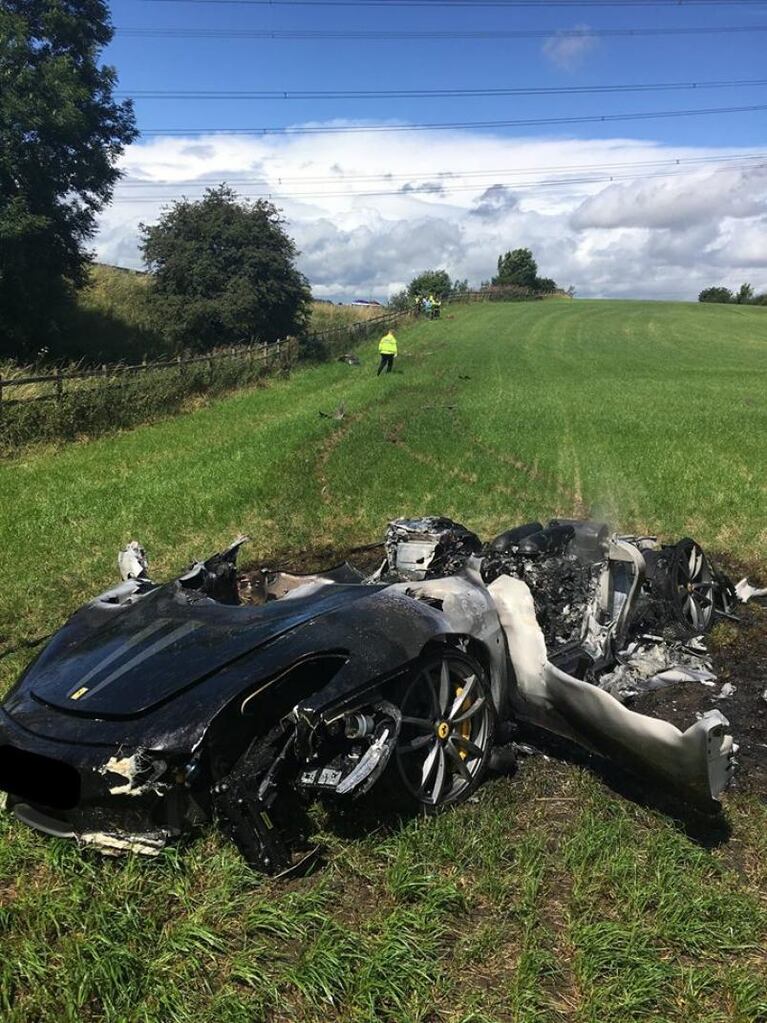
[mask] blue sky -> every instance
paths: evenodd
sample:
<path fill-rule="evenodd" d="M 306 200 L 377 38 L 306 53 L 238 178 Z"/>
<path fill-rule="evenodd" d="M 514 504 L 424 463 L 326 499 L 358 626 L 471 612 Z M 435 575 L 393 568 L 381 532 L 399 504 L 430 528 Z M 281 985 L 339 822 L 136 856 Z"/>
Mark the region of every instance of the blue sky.
<path fill-rule="evenodd" d="M 570 60 L 547 55 L 542 39 L 429 40 L 431 31 L 448 30 L 557 30 L 587 27 L 594 29 L 767 26 L 767 3 L 762 7 L 608 8 L 588 7 L 527 9 L 354 7 L 284 7 L 115 0 L 112 16 L 118 31 L 106 57 L 119 69 L 121 90 L 289 90 L 447 88 L 526 86 L 568 86 L 761 78 L 767 77 L 767 33 L 631 38 L 595 38 Z M 136 100 L 136 107 L 142 129 L 281 126 L 336 117 L 441 121 L 565 116 L 767 103 L 765 86 L 657 94 L 503 98 L 290 100 Z M 767 115 L 763 112 L 633 123 L 632 135 L 680 144 L 748 144 L 764 141 Z M 413 35 L 406 40 L 263 40 L 247 38 L 133 38 L 121 36 L 119 28 L 226 30 L 404 31 Z M 613 125 L 571 131 L 604 138 L 615 132 Z"/>
<path fill-rule="evenodd" d="M 492 273 L 492 248 L 534 243 L 547 263 L 543 271 L 590 294 L 685 297 L 713 276 L 734 284 L 747 273 L 758 287 L 767 281 L 767 111 L 582 124 L 458 131 L 259 138 L 204 134 L 204 129 L 275 128 L 336 121 L 413 123 L 570 117 L 767 104 L 767 85 L 699 90 L 505 97 L 281 99 L 135 98 L 141 138 L 125 158 L 127 177 L 103 223 L 97 247 L 100 258 L 138 266 L 137 223 L 155 218 L 163 200 L 200 193 L 206 183 L 232 179 L 245 195 L 276 195 L 302 251 L 302 263 L 318 294 L 345 299 L 362 290 L 383 298 L 424 265 L 444 265 L 455 275 L 477 280 Z M 324 7 L 114 0 L 115 37 L 104 58 L 118 68 L 120 93 L 184 91 L 446 89 L 532 87 L 578 87 L 767 78 L 766 5 L 658 7 L 572 5 L 564 8 L 421 7 Z M 403 39 L 257 39 L 239 33 L 313 31 L 323 32 L 402 32 Z M 618 38 L 590 35 L 595 30 L 751 27 L 751 32 Z M 617 164 L 636 165 L 635 178 L 575 186 L 567 167 L 604 168 Z M 726 159 L 761 153 L 761 164 L 734 169 L 725 167 L 684 168 L 669 182 L 669 162 Z M 538 31 L 541 38 L 430 39 L 431 32 Z M 224 32 L 229 38 L 132 37 L 122 30 Z M 370 196 L 389 173 L 402 195 Z M 582 37 L 564 40 L 557 33 L 581 28 Z M 670 161 L 648 177 L 647 161 Z M 445 189 L 445 174 L 458 174 Z"/>

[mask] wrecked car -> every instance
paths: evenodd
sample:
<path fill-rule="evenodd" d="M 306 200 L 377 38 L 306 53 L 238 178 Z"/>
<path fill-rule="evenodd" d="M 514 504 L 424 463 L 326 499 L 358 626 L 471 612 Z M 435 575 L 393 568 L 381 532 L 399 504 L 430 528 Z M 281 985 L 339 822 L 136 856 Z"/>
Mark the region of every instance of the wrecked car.
<path fill-rule="evenodd" d="M 0 709 L 0 781 L 10 812 L 31 827 L 109 852 L 157 852 L 168 840 L 214 818 L 234 841 L 249 864 L 270 874 L 286 873 L 306 862 L 300 833 L 301 809 L 319 796 L 348 801 L 388 785 L 413 806 L 431 812 L 467 799 L 480 785 L 498 745 L 508 742 L 510 722 L 530 722 L 674 789 L 682 800 L 709 808 L 727 784 L 733 769 L 733 744 L 722 715 L 713 710 L 685 730 L 634 712 L 600 681 L 620 666 L 635 637 L 664 631 L 683 643 L 709 629 L 718 615 L 730 615 L 733 589 L 692 539 L 665 546 L 653 538 L 617 536 L 601 523 L 559 520 L 511 528 L 486 544 L 460 523 L 433 518 L 394 520 L 387 529 L 382 563 L 368 576 L 346 563 L 309 576 L 262 569 L 251 582 L 251 600 L 243 603 L 235 560 L 245 537 L 163 585 L 151 580 L 144 551 L 135 541 L 118 556 L 123 582 L 78 610 L 26 670 Z"/>

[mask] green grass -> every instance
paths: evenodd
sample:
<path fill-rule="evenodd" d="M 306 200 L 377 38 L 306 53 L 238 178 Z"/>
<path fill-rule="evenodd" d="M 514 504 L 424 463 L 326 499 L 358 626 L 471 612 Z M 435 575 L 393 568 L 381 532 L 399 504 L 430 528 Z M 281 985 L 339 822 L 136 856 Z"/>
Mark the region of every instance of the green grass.
<path fill-rule="evenodd" d="M 731 842 L 708 851 L 659 814 L 626 801 L 583 770 L 535 758 L 516 777 L 485 785 L 478 801 L 435 820 L 359 822 L 360 831 L 320 818 L 331 863 L 311 879 L 282 886 L 250 874 L 213 829 L 153 861 L 104 861 L 2 819 L 0 826 L 0 1018 L 6 1020 L 238 1021 L 595 1021 L 755 1021 L 767 1018 L 767 809 L 756 801 L 730 797 Z M 361 348 L 362 368 L 329 363 L 213 403 L 193 413 L 93 442 L 28 454 L 0 466 L 0 653 L 52 630 L 85 597 L 114 580 L 116 548 L 135 536 L 143 539 L 159 578 L 247 530 L 254 538 L 251 556 L 376 539 L 390 516 L 433 512 L 451 515 L 485 535 L 528 517 L 596 510 L 634 528 L 695 535 L 707 546 L 767 568 L 765 522 L 767 317 L 761 308 L 609 302 L 551 303 L 453 307 L 440 323 L 421 322 L 400 332 L 399 373 L 376 379 L 374 344 Z M 30 654 L 24 650 L 0 659 L 0 687 L 8 684 Z M 344 402 L 347 416 L 339 422 L 319 417 Z"/>

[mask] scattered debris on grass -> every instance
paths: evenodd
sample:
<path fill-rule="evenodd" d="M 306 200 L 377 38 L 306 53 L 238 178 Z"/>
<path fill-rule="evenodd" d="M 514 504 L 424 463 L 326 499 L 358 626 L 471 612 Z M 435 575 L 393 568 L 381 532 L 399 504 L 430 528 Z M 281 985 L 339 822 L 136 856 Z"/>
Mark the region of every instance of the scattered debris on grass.
<path fill-rule="evenodd" d="M 346 415 L 346 408 L 345 403 L 342 402 L 337 408 L 336 410 L 331 413 L 320 411 L 319 413 L 320 417 L 327 418 L 339 421 L 344 419 Z"/>

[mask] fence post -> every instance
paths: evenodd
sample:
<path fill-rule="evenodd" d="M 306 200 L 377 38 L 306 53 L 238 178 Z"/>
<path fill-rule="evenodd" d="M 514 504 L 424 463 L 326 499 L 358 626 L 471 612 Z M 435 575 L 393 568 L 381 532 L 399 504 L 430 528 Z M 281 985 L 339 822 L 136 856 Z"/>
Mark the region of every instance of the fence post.
<path fill-rule="evenodd" d="M 56 371 L 55 388 L 55 393 L 57 402 L 61 402 L 63 395 L 63 371 L 59 366 Z"/>

